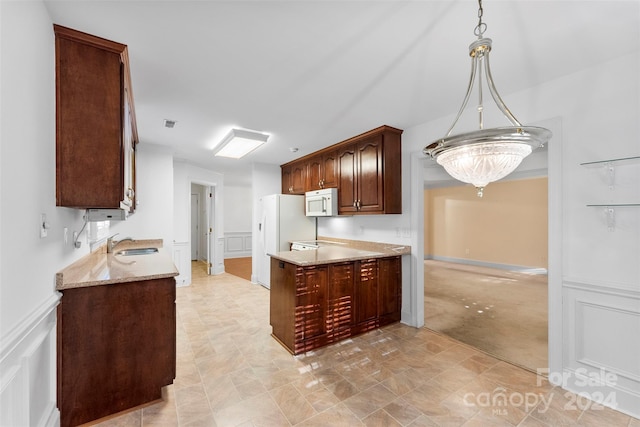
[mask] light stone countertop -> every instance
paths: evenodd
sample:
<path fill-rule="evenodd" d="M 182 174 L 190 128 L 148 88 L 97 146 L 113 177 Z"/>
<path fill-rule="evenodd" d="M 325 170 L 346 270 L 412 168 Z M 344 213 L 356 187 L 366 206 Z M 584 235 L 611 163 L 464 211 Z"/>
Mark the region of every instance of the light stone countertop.
<path fill-rule="evenodd" d="M 116 252 L 125 249 L 155 247 L 159 249 L 158 253 L 141 255 L 133 255 L 125 256 L 106 253 L 106 245 L 102 246 L 95 251 L 79 259 L 56 274 L 56 290 L 60 290 L 121 283 L 136 281 L 157 279 L 177 276 L 179 273 L 175 266 L 171 257 L 162 246 L 162 239 L 157 240 L 137 240 L 133 242 L 124 242 L 116 247 Z"/>
<path fill-rule="evenodd" d="M 283 251 L 268 255 L 272 257 L 295 265 L 304 266 L 309 266 L 374 258 L 380 258 L 405 255 L 410 254 L 411 250 L 410 246 L 385 243 L 348 240 L 322 237 L 318 237 L 318 240 L 334 243 L 320 246 L 319 249 L 298 251 Z"/>

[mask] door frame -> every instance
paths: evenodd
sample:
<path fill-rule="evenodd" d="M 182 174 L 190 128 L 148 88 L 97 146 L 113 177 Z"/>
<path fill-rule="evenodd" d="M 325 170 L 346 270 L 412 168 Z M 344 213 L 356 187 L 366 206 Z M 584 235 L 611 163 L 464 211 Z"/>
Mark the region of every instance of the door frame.
<path fill-rule="evenodd" d="M 563 373 L 563 305 L 562 280 L 563 250 L 562 246 L 563 232 L 562 173 L 562 143 L 563 137 L 561 117 L 555 117 L 535 124 L 552 130 L 554 138 L 548 143 L 547 162 L 548 190 L 548 344 L 548 373 Z M 410 296 L 410 312 L 409 317 L 412 325 L 418 327 L 424 326 L 424 189 L 424 162 L 427 158 L 421 151 L 410 153 L 411 167 L 410 194 L 415 195 L 411 200 L 411 228 L 415 231 L 411 234 L 412 256 Z"/>

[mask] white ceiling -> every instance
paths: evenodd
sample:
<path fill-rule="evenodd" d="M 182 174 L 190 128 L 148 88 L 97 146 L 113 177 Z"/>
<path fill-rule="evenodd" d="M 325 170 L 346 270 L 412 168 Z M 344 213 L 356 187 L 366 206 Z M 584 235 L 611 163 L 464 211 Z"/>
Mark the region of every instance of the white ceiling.
<path fill-rule="evenodd" d="M 468 46 L 474 39 L 473 30 L 477 22 L 477 2 L 471 0 L 375 1 L 304 0 L 252 1 L 150 1 L 44 0 L 53 22 L 128 45 L 140 143 L 170 146 L 176 157 L 226 174 L 225 181 L 248 182 L 251 162 L 280 164 L 384 124 L 404 129 L 456 112 L 464 95 L 470 68 Z M 498 90 L 504 95 L 640 49 L 640 4 L 638 0 L 617 1 L 529 0 L 484 0 L 483 6 L 488 38 L 493 38 L 492 69 Z M 257 130 L 273 134 L 268 143 L 241 160 L 214 158 L 210 151 L 232 126 Z M 174 129 L 164 128 L 164 118 L 178 121 Z M 300 148 L 296 154 L 289 147 Z"/>

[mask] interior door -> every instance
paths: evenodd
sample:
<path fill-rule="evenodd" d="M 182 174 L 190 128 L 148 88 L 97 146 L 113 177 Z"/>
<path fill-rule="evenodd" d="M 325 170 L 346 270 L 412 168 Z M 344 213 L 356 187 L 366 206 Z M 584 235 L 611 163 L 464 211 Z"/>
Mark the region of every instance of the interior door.
<path fill-rule="evenodd" d="M 207 195 L 207 207 L 206 211 L 207 223 L 206 235 L 207 243 L 207 265 L 208 274 L 210 275 L 214 274 L 215 251 L 216 242 L 214 229 L 215 219 L 215 201 L 214 197 L 215 186 L 206 187 Z"/>
<path fill-rule="evenodd" d="M 198 260 L 199 236 L 199 194 L 195 193 L 191 193 L 191 221 L 190 225 L 191 229 L 191 260 L 193 261 Z"/>

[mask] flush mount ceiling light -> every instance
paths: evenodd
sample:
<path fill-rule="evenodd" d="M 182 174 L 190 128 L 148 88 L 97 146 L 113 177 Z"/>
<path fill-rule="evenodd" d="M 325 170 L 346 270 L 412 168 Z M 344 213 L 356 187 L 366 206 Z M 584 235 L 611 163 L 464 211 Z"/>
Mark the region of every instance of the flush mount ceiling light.
<path fill-rule="evenodd" d="M 214 155 L 217 156 L 239 159 L 254 150 L 267 141 L 270 135 L 255 131 L 238 129 L 232 129 L 214 149 Z"/>
<path fill-rule="evenodd" d="M 472 59 L 472 71 L 467 91 L 460 110 L 444 138 L 438 140 L 426 146 L 422 151 L 443 166 L 449 175 L 462 182 L 473 184 L 477 189 L 477 196 L 482 197 L 485 186 L 506 176 L 515 170 L 524 158 L 530 154 L 532 150 L 543 146 L 550 138 L 552 134 L 548 129 L 522 125 L 509 110 L 498 93 L 492 78 L 489 63 L 489 54 L 492 44 L 492 39 L 482 37 L 487 27 L 482 20 L 483 13 L 482 0 L 478 0 L 478 23 L 473 33 L 478 37 L 469 47 L 469 53 Z M 479 122 L 479 130 L 452 135 L 453 130 L 466 107 L 473 89 L 477 76 L 478 82 L 478 104 L 477 111 Z M 483 70 L 487 85 L 494 101 L 502 113 L 510 122 L 512 126 L 484 129 L 483 85 Z"/>

